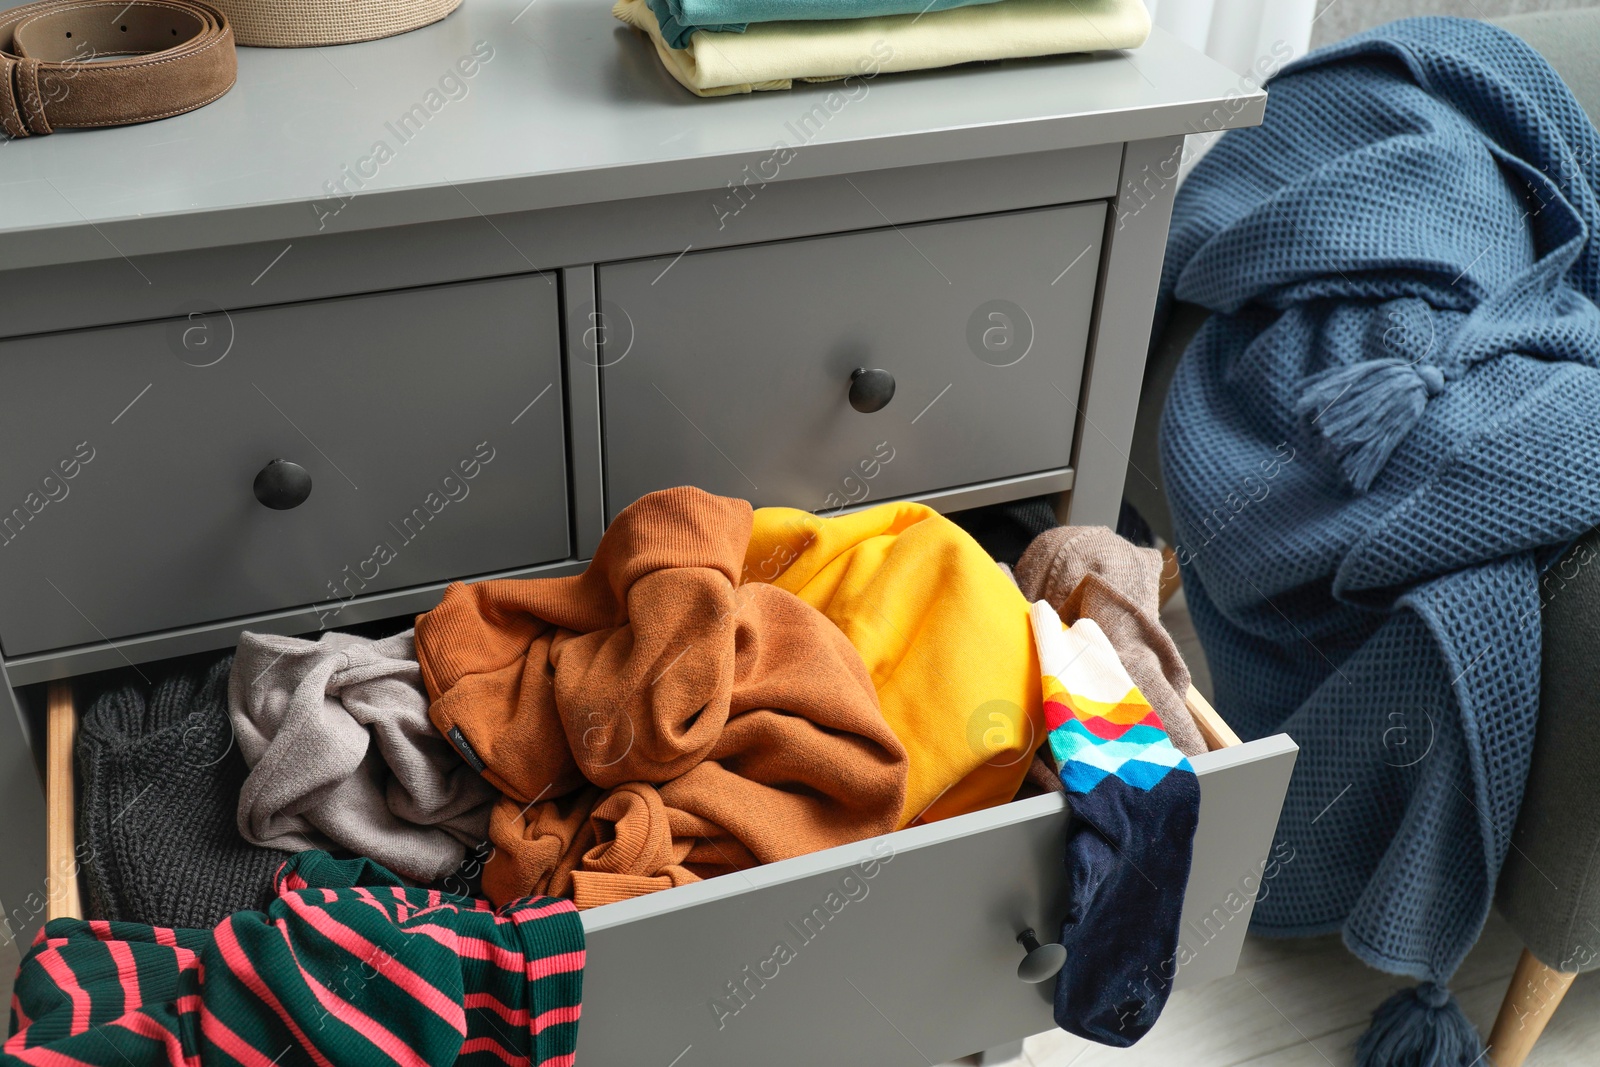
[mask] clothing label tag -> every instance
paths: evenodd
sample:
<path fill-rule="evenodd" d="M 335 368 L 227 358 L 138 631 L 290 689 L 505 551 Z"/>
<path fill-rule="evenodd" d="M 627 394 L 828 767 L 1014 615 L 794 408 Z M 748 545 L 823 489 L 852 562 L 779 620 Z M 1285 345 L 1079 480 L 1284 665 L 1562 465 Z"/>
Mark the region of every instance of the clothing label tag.
<path fill-rule="evenodd" d="M 452 727 L 448 732 L 448 736 L 461 755 L 475 771 L 481 774 L 485 771 L 486 766 L 465 737 L 459 727 Z"/>

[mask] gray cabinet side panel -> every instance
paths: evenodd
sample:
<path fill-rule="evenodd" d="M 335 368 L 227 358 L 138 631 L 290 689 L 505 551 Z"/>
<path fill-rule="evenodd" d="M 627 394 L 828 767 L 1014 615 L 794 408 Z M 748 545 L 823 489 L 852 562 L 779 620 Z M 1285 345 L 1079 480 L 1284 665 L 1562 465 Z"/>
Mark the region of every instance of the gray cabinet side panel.
<path fill-rule="evenodd" d="M 65 891 L 48 876 L 46 850 L 46 808 L 40 773 L 33 757 L 28 730 L 19 701 L 4 668 L 0 665 L 0 775 L 0 810 L 6 814 L 0 824 L 0 902 L 5 914 L 0 920 L 0 943 L 16 942 L 19 955 L 45 917 L 43 904 L 52 892 Z"/>
<path fill-rule="evenodd" d="M 1101 301 L 1081 396 L 1074 464 L 1076 479 L 1071 497 L 1064 500 L 1062 520 L 1071 524 L 1116 526 L 1146 359 L 1156 294 L 1183 145 L 1181 136 L 1128 143 L 1125 147 L 1121 184 L 1108 221 L 1105 261 L 1100 280 Z"/>

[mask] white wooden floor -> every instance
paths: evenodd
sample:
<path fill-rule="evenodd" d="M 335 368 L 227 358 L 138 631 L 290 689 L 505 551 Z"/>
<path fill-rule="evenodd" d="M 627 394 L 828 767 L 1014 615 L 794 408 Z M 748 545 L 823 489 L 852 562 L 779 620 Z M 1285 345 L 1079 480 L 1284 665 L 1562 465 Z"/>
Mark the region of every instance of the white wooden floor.
<path fill-rule="evenodd" d="M 1017 1067 L 1173 1067 L 1348 1067 L 1353 1061 L 1353 1047 L 1374 1008 L 1393 991 L 1412 983 L 1369 969 L 1348 953 L 1336 936 L 1295 942 L 1248 938 L 1237 973 L 1199 988 L 1174 994 L 1156 1027 L 1134 1047 L 1122 1050 L 1104 1048 L 1059 1031 L 1030 1037 Z M 1589 1067 L 1600 1062 L 1600 976 L 1600 971 L 1578 978 L 1528 1061 L 1528 1067 Z M 1451 985 L 1470 1018 L 1486 1036 L 1508 983 L 1521 944 L 1496 915 Z"/>

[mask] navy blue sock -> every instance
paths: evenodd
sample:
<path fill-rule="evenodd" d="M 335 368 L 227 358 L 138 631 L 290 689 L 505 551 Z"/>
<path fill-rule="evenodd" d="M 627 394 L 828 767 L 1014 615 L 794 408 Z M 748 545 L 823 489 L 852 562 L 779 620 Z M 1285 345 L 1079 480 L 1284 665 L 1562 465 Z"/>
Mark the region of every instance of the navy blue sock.
<path fill-rule="evenodd" d="M 1051 750 L 1072 811 L 1065 851 L 1069 901 L 1060 939 L 1069 956 L 1057 979 L 1054 1016 L 1061 1029 L 1103 1044 L 1126 1048 L 1150 1030 L 1166 1003 L 1179 962 L 1179 930 L 1199 809 L 1199 783 L 1188 761 L 1171 743 L 1159 717 L 1128 677 L 1108 640 L 1092 620 L 1082 619 L 1065 631 L 1048 603 L 1034 604 L 1033 619 L 1043 676 L 1045 714 Z"/>

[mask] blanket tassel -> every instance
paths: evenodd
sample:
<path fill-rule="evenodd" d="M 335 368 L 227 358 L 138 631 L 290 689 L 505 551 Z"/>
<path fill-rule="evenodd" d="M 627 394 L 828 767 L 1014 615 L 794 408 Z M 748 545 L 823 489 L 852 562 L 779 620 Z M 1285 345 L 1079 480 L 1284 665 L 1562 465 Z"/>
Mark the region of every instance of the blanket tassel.
<path fill-rule="evenodd" d="M 1435 365 L 1382 357 L 1313 374 L 1297 404 L 1297 413 L 1310 419 L 1312 429 L 1320 433 L 1355 492 L 1366 493 L 1394 451 L 1419 422 L 1429 399 L 1444 390 L 1445 376 Z"/>
<path fill-rule="evenodd" d="M 1391 996 L 1374 1012 L 1370 1028 L 1360 1039 L 1356 1048 L 1356 1066 L 1361 1067 L 1480 1067 L 1485 1051 L 1480 1035 L 1464 1014 L 1457 1000 L 1444 985 L 1426 982 L 1417 987 L 1405 989 Z"/>

